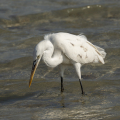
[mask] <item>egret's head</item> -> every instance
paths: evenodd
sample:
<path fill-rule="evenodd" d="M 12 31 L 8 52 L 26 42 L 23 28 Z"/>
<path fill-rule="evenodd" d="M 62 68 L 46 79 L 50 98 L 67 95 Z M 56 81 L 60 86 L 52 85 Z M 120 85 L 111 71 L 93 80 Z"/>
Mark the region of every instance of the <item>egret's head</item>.
<path fill-rule="evenodd" d="M 30 87 L 35 73 L 37 67 L 39 63 L 43 53 L 43 48 L 41 44 L 39 42 L 34 49 L 33 56 L 33 62 L 31 74 L 29 83 L 29 87 Z"/>

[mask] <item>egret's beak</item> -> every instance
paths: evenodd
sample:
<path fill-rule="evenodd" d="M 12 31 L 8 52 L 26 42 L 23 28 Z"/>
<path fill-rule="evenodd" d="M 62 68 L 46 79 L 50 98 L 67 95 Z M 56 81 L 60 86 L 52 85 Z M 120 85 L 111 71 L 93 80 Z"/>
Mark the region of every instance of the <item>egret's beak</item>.
<path fill-rule="evenodd" d="M 33 61 L 33 64 L 31 74 L 29 82 L 29 87 L 30 87 L 35 73 L 37 67 L 40 61 L 40 58 L 36 59 L 38 60 Z"/>

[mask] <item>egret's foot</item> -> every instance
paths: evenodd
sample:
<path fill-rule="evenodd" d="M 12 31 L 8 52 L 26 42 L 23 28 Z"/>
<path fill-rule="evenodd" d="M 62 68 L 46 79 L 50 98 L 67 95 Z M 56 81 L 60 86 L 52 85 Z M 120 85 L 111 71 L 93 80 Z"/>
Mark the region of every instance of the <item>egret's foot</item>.
<path fill-rule="evenodd" d="M 84 92 L 82 92 L 82 95 L 88 95 Z"/>
<path fill-rule="evenodd" d="M 61 93 L 64 92 L 64 88 L 61 88 Z"/>

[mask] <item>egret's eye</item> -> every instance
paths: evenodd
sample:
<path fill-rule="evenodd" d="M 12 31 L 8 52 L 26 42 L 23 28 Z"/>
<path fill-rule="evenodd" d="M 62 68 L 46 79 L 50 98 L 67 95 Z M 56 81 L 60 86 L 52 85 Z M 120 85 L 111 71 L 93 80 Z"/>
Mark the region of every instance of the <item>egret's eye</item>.
<path fill-rule="evenodd" d="M 36 64 L 36 60 L 34 60 L 33 63 L 32 70 L 34 70 Z"/>
<path fill-rule="evenodd" d="M 40 57 L 40 55 L 38 55 L 37 58 L 38 60 Z"/>

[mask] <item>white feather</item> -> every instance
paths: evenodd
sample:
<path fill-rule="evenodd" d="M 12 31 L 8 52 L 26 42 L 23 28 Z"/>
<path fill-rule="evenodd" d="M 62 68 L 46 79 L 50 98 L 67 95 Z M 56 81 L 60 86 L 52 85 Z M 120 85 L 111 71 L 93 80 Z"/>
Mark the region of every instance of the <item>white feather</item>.
<path fill-rule="evenodd" d="M 92 44 L 93 43 L 90 43 L 84 35 L 74 35 L 67 33 L 56 33 L 51 34 L 47 35 L 46 34 L 45 39 L 50 40 L 53 45 L 55 50 L 54 49 L 54 54 L 56 50 L 59 50 L 62 54 L 63 52 L 63 55 L 67 56 L 67 58 L 74 62 L 77 62 L 83 64 L 92 62 L 94 63 L 95 61 L 95 63 L 100 61 L 100 62 L 104 64 L 104 59 L 106 54 L 104 50 L 104 49 L 101 48 Z"/>

